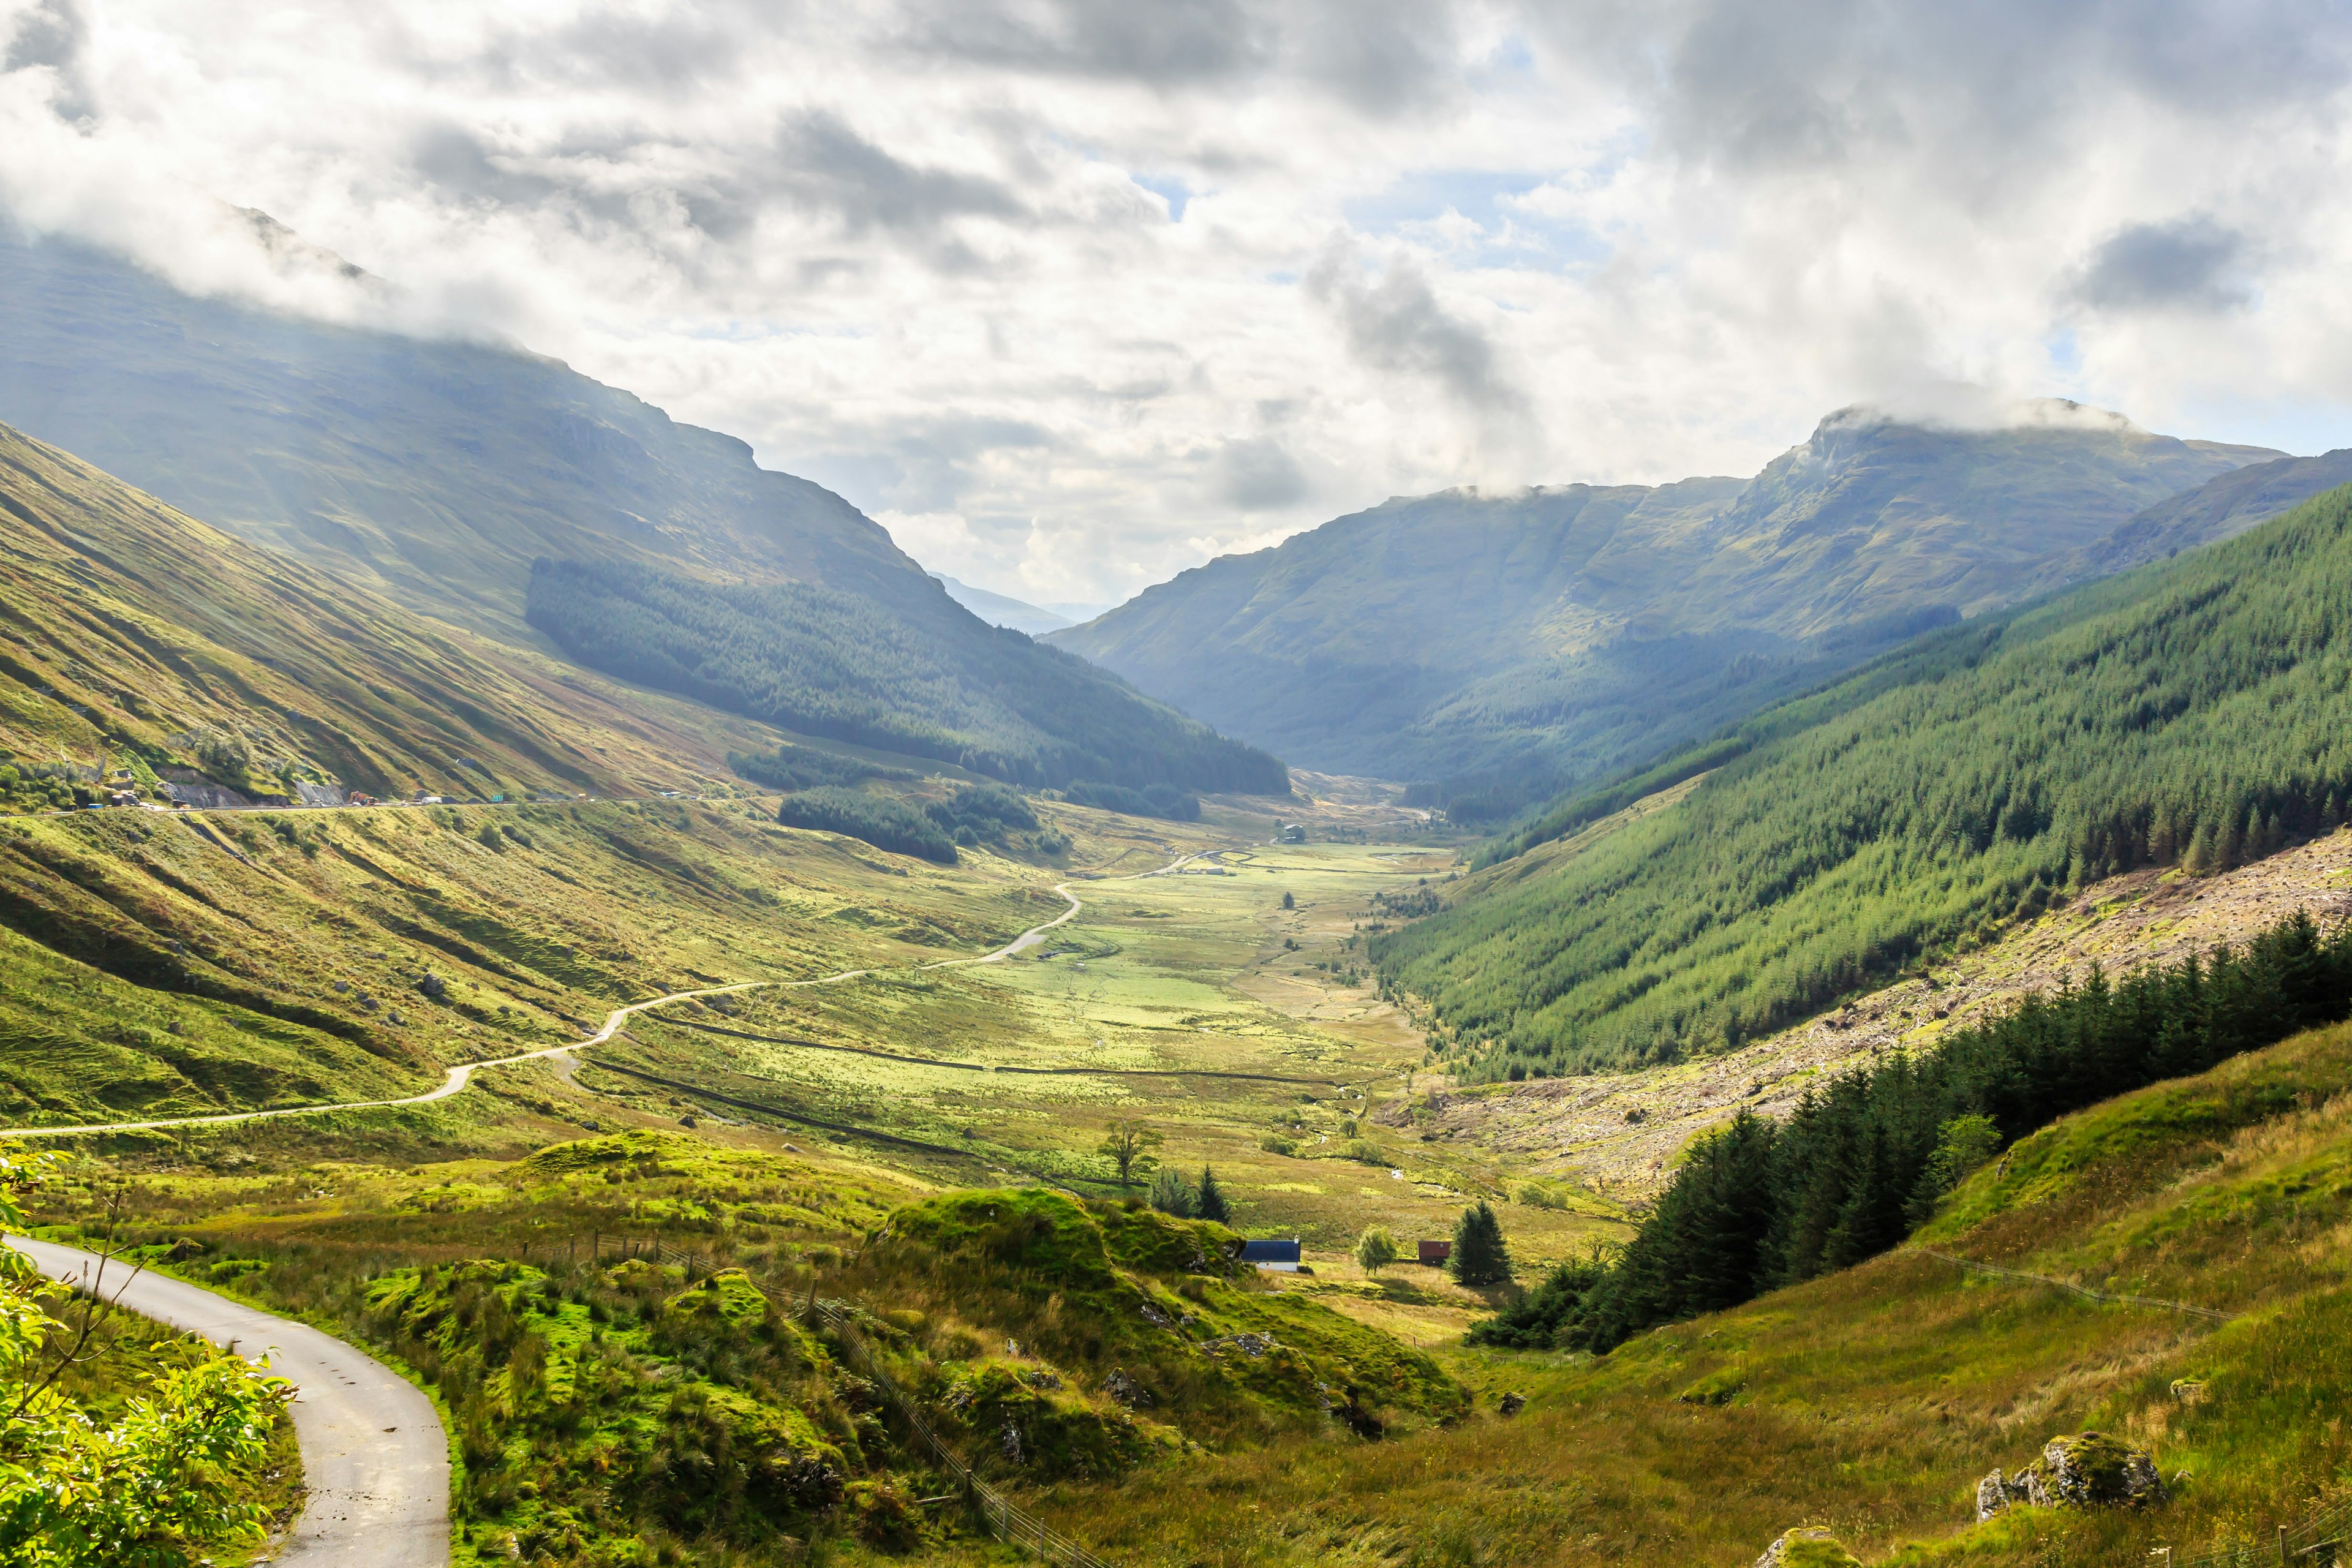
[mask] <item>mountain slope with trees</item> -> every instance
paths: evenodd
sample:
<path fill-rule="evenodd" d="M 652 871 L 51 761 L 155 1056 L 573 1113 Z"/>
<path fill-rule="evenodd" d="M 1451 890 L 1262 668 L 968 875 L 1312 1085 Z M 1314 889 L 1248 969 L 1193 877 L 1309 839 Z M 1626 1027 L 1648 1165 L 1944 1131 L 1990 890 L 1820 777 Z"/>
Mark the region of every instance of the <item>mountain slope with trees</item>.
<path fill-rule="evenodd" d="M 2091 569 L 2083 557 L 2148 506 L 2279 453 L 2151 435 L 2118 416 L 2061 403 L 2030 405 L 2005 429 L 1957 429 L 1906 424 L 1861 409 L 1842 410 L 1753 479 L 1701 479 L 1659 488 L 1570 486 L 1496 496 L 1465 489 L 1384 503 L 1251 555 L 1220 558 L 1050 641 L 1094 658 L 1203 720 L 1312 767 L 1445 784 L 1428 796 L 1464 820 L 1498 815 L 1645 758 L 1849 668 L 1931 626 L 2008 605 Z"/>
<path fill-rule="evenodd" d="M 1756 721 L 1768 738 L 1717 767 L 1684 799 L 1575 849 L 1551 845 L 1478 872 L 1443 911 L 1372 942 L 1386 984 L 1423 998 L 1480 1071 L 1541 1074 L 1736 1045 L 1925 957 L 1971 942 L 2107 872 L 2138 864 L 2222 867 L 2344 820 L 2352 795 L 2352 494 L 2347 488 L 2210 550 L 1937 635 L 1851 681 Z"/>

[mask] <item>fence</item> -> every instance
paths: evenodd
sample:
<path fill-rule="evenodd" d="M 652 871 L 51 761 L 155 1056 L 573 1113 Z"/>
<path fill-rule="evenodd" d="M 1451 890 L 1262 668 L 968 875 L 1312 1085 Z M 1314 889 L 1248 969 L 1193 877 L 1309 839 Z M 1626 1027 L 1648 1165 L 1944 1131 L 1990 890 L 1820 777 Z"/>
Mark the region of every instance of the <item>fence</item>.
<path fill-rule="evenodd" d="M 2320 1510 L 2295 1527 L 2280 1526 L 2274 1542 L 2227 1550 L 2179 1560 L 2175 1568 L 2255 1568 L 2258 1564 L 2289 1563 L 2306 1557 L 2318 1568 L 2343 1561 L 2339 1549 L 2352 1542 L 2352 1499 L 2347 1499 Z"/>
<path fill-rule="evenodd" d="M 2235 1315 L 2168 1300 L 2107 1292 L 2052 1278 L 1998 1267 L 1922 1247 L 1924 1255 L 1958 1266 L 1970 1273 L 2049 1287 L 2087 1300 L 2164 1310 L 2216 1322 L 2232 1321 Z"/>
<path fill-rule="evenodd" d="M 2352 1498 L 2322 1509 L 2296 1527 L 2280 1526 L 2274 1542 L 2175 1560 L 2169 1548 L 2159 1548 L 2166 1568 L 2253 1568 L 2259 1564 L 2290 1563 L 2307 1556 L 2323 1568 L 2340 1559 L 2335 1549 L 2352 1543 Z M 1922 1247 L 1924 1254 L 1958 1266 L 1970 1273 L 2046 1286 L 2088 1300 L 2168 1311 L 2215 1322 L 2231 1322 L 2236 1315 L 2169 1300 L 2107 1292 L 2044 1276 L 2005 1268 Z"/>
<path fill-rule="evenodd" d="M 833 1330 L 848 1363 L 878 1389 L 908 1427 L 945 1469 L 954 1476 L 993 1535 L 1050 1563 L 1077 1568 L 1111 1568 L 1104 1560 L 1013 1504 L 1003 1493 L 978 1477 L 930 1425 L 916 1401 L 898 1389 L 841 1302 L 811 1298 L 798 1304 L 762 1286 L 758 1287 L 772 1304 L 786 1311 L 813 1317 Z M 715 1265 L 701 1255 L 656 1237 L 636 1239 L 593 1235 L 592 1255 L 599 1258 L 610 1252 L 677 1265 L 692 1276 L 710 1272 Z"/>

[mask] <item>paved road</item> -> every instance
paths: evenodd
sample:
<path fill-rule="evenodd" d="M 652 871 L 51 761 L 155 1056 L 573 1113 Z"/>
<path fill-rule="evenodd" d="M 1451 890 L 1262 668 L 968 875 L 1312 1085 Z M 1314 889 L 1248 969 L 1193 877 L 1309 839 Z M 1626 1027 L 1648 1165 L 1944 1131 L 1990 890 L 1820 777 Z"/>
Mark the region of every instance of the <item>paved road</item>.
<path fill-rule="evenodd" d="M 446 1568 L 449 1559 L 447 1444 L 436 1413 L 425 1394 L 367 1354 L 315 1329 L 248 1308 L 181 1280 L 148 1272 L 122 1283 L 121 1264 L 108 1265 L 102 1293 L 132 1311 L 249 1355 L 268 1349 L 273 1370 L 300 1391 L 291 1409 L 303 1464 L 308 1500 L 293 1534 L 273 1562 L 297 1568 Z M 99 1267 L 97 1256 L 70 1247 L 13 1237 L 5 1244 L 34 1257 L 45 1272 L 86 1285 Z"/>

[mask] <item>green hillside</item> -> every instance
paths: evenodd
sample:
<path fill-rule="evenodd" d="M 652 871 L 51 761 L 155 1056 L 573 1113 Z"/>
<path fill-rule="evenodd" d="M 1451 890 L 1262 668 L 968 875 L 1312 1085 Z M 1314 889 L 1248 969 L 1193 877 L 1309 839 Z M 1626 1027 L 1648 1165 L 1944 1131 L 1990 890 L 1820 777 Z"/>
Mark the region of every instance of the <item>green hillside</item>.
<path fill-rule="evenodd" d="M 758 468 L 743 441 L 683 424 L 632 395 L 511 346 L 343 328 L 181 293 L 127 261 L 68 241 L 15 242 L 0 226 L 0 418 L 237 536 L 329 568 L 412 608 L 509 640 L 531 640 L 521 612 L 531 562 L 538 558 L 634 561 L 716 578 L 821 581 L 856 593 L 902 584 L 945 609 L 952 603 L 877 526 L 842 499 L 803 479 Z"/>
<path fill-rule="evenodd" d="M 2084 557 L 2146 507 L 2277 453 L 2153 436 L 2116 416 L 2051 404 L 2043 424 L 1989 432 L 1922 427 L 1847 409 L 1750 480 L 1696 479 L 1660 488 L 1571 486 L 1495 496 L 1466 489 L 1384 503 L 1254 554 L 1212 561 L 1052 641 L 1091 658 L 1209 722 L 1313 768 L 1445 783 L 1426 796 L 1465 819 L 1502 815 L 1739 718 L 1938 624 L 1997 608 L 2092 572 Z"/>
<path fill-rule="evenodd" d="M 1380 1558 L 1426 1563 L 1746 1565 L 1792 1527 L 1824 1523 L 1863 1561 L 1916 1568 L 2030 1563 L 2062 1568 L 2192 1561 L 2272 1563 L 2282 1526 L 2294 1552 L 2333 1534 L 2305 1523 L 2340 1511 L 2352 1436 L 2332 1415 L 2351 1394 L 2352 1279 L 2341 1237 L 2352 1213 L 2352 1028 L 2334 1027 L 2093 1107 L 2022 1141 L 1961 1184 L 1909 1247 L 1735 1309 L 1639 1337 L 1601 1359 L 1554 1352 L 1466 1352 L 1450 1363 L 1476 1393 L 1479 1416 L 1451 1429 L 1371 1448 L 1288 1447 L 1224 1458 L 1159 1484 L 1063 1488 L 1050 1516 L 1105 1555 L 1270 1565 Z M 1996 1467 L 2013 1476 L 2055 1438 L 2095 1431 L 2150 1456 L 2167 1497 L 2138 1507 L 2020 1507 L 1976 1522 L 1978 1482 Z M 1973 1277 L 1924 1247 L 2097 1290 L 2183 1302 L 2229 1320 L 2096 1300 L 2031 1280 Z M 1202 1509 L 1202 1496 L 1246 1497 L 1248 1509 Z M 1519 1415 L 1498 1414 L 1505 1394 L 1525 1399 Z"/>
<path fill-rule="evenodd" d="M 515 348 L 338 327 L 181 294 L 131 265 L 66 241 L 15 242 L 0 227 L 0 417 L 238 537 L 329 571 L 407 609 L 768 721 L 973 764 L 1012 780 L 1060 783 L 1080 778 L 1285 794 L 1287 779 L 1272 757 L 1232 744 L 1070 658 L 989 627 L 845 500 L 805 480 L 759 468 L 741 440 L 676 422 L 634 396 Z"/>
<path fill-rule="evenodd" d="M 425 790 L 478 796 L 547 789 L 629 794 L 723 777 L 730 745 L 753 746 L 763 731 L 676 702 L 649 699 L 419 616 L 309 566 L 230 537 L 67 455 L 0 425 L 0 615 L 9 637 L 0 654 L 0 738 L 20 775 L 50 768 L 58 784 L 93 780 L 100 768 L 131 768 L 151 789 L 161 772 L 185 771 L 248 795 L 293 796 L 303 781 L 383 795 Z"/>
<path fill-rule="evenodd" d="M 1384 982 L 1425 1000 L 1454 1040 L 1491 1072 L 1570 1070 L 1726 1047 L 1773 1028 L 1905 965 L 1977 939 L 2111 870 L 2142 863 L 2224 866 L 2342 820 L 2352 798 L 2352 493 L 2338 489 L 2235 540 L 2032 609 L 1954 628 L 1851 682 L 1757 721 L 1772 737 L 1720 767 L 1679 803 L 1580 846 L 1549 845 L 1476 874 L 1440 913 L 1373 941 Z"/>
<path fill-rule="evenodd" d="M 532 624 L 584 665 L 805 733 L 930 757 L 1026 785 L 1059 785 L 1090 779 L 1134 786 L 1166 783 L 1201 790 L 1287 795 L 1287 772 L 1272 755 L 1215 734 L 1081 659 L 968 616 L 893 615 L 878 599 L 806 583 L 719 585 L 634 565 L 540 562 L 532 572 L 527 610 Z"/>

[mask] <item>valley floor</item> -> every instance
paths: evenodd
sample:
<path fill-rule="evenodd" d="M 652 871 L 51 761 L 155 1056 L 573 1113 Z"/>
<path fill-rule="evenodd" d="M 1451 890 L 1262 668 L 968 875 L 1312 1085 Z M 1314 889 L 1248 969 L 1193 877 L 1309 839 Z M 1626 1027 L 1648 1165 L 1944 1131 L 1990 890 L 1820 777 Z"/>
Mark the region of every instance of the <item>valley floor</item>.
<path fill-rule="evenodd" d="M 1411 894 L 1456 865 L 1442 841 L 1341 842 L 1389 804 L 1338 800 L 1302 846 L 1228 805 L 1187 826 L 1051 807 L 1076 847 L 1065 866 L 973 855 L 949 870 L 767 825 L 749 803 L 457 811 L 241 824 L 202 872 L 235 924 L 186 903 L 145 841 L 113 847 L 163 892 L 89 870 L 90 825 L 39 824 L 21 900 L 144 896 L 247 999 L 164 994 L 12 937 L 0 1001 L 41 1022 L 5 1064 L 22 1115 L 278 1104 L 328 1087 L 306 1039 L 351 1055 L 347 1082 L 411 1084 L 454 1060 L 554 1043 L 577 1021 L 658 989 L 874 966 L 854 984 L 742 992 L 642 1014 L 585 1057 L 499 1068 L 438 1104 L 78 1141 L 68 1224 L 113 1180 L 129 1181 L 131 1239 L 203 1281 L 388 1342 L 387 1280 L 420 1302 L 474 1258 L 542 1306 L 558 1361 L 613 1324 L 614 1364 L 649 1380 L 739 1375 L 680 1342 L 656 1276 L 603 1271 L 596 1247 L 673 1244 L 744 1268 L 778 1300 L 836 1296 L 906 1330 L 940 1377 L 975 1379 L 982 1342 L 1072 1335 L 1055 1365 L 1108 1432 L 1116 1334 L 1090 1350 L 1075 1297 L 1013 1308 L 943 1294 L 942 1273 L 882 1274 L 868 1250 L 890 1215 L 957 1189 L 1040 1185 L 1083 1194 L 1114 1228 L 1123 1191 L 1097 1146 L 1117 1123 L 1139 1121 L 1188 1179 L 1212 1169 L 1244 1234 L 1300 1237 L 1313 1270 L 1216 1300 L 1226 1327 L 1272 1315 L 1358 1366 L 1415 1351 L 1475 1397 L 1465 1415 L 1427 1393 L 1386 1411 L 1379 1441 L 1337 1420 L 1138 1409 L 1198 1446 L 1137 1464 L 1004 1479 L 1025 1504 L 1113 1561 L 1143 1563 L 1747 1562 L 1788 1526 L 1825 1521 L 1869 1560 L 2096 1563 L 2257 1535 L 2334 1494 L 2352 1454 L 2338 1432 L 2352 1195 L 2352 1030 L 2328 1031 L 2071 1118 L 1960 1191 L 1930 1232 L 1941 1250 L 2241 1314 L 2225 1327 L 1979 1281 L 1915 1250 L 1589 1358 L 1465 1349 L 1460 1332 L 1496 1299 L 1407 1263 L 1368 1278 L 1347 1253 L 1368 1224 L 1412 1241 L 1448 1235 L 1466 1203 L 1495 1201 L 1522 1279 L 1616 1238 L 1687 1140 L 1744 1103 L 1777 1110 L 1836 1064 L 1935 1033 L 2093 961 L 2114 968 L 2244 933 L 2295 904 L 2336 910 L 2352 877 L 2352 832 L 2209 880 L 2122 878 L 1976 952 L 1743 1053 L 1643 1074 L 1465 1089 L 1440 1076 L 1419 1029 L 1370 984 L 1360 946 L 1375 893 Z M 2159 1514 L 1969 1524 L 1977 1478 L 2093 1424 L 2154 1448 L 2177 1496 Z M 617 1563 L 586 1519 L 460 1477 L 462 1559 Z M 570 1450 L 544 1436 L 480 1449 L 523 1398 L 502 1374 L 434 1385 L 473 1458 L 556 1489 Z M 948 1519 L 894 1535 L 865 1493 L 839 1552 L 969 1560 L 992 1552 Z M 332 1034 L 354 979 L 405 1014 L 386 1056 Z M 782 1544 L 747 1556 L 679 1516 L 662 1527 L 672 1562 L 799 1562 Z M 1082 912 L 1002 964 L 943 968 L 1051 915 L 1067 879 Z M 833 1409 L 880 1467 L 885 1426 L 838 1384 L 808 1407 Z M 278 1030 L 284 1069 L 236 1077 L 233 1043 Z M 457 1001 L 393 992 L 402 956 Z"/>

